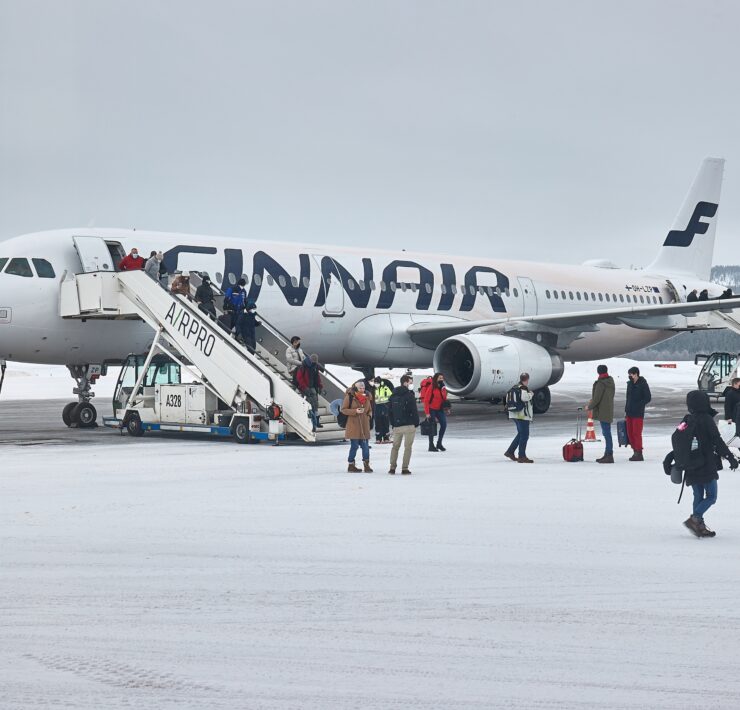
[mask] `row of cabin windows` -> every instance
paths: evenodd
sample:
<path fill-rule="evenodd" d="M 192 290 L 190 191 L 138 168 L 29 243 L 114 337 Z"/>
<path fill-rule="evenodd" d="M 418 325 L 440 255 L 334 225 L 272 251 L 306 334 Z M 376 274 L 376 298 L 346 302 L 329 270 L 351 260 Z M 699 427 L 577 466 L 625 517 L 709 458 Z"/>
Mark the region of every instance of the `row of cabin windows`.
<path fill-rule="evenodd" d="M 415 283 L 380 282 L 359 280 L 347 279 L 347 287 L 349 291 L 359 290 L 364 291 L 369 290 L 374 291 L 379 287 L 382 292 L 389 290 L 394 292 L 399 290 L 403 292 L 410 291 L 416 293 L 419 289 L 419 285 Z M 440 290 L 442 294 L 451 293 L 474 294 L 493 296 L 494 294 L 510 296 L 512 292 L 508 289 L 503 290 L 497 287 L 481 286 L 450 285 L 442 284 Z M 287 287 L 287 278 L 281 274 L 277 279 L 268 274 L 264 280 L 269 286 L 276 283 L 282 288 Z M 263 280 L 258 273 L 252 279 L 255 285 L 262 286 Z M 231 272 L 228 276 L 228 282 L 234 286 L 237 281 L 237 276 Z M 296 288 L 299 286 L 299 279 L 293 275 L 290 280 L 292 286 Z M 426 283 L 423 288 L 427 294 L 432 294 L 432 284 Z M 304 288 L 308 288 L 310 283 L 308 276 L 302 278 L 302 284 Z M 217 282 L 222 282 L 223 278 L 222 273 L 216 273 Z M 519 293 L 517 288 L 513 288 L 513 297 L 518 297 Z M 240 277 L 249 283 L 249 278 L 245 273 Z M 331 282 L 331 276 L 327 279 Z"/>
<path fill-rule="evenodd" d="M 0 272 L 10 275 L 15 275 L 25 277 L 33 277 L 34 273 L 27 258 L 14 258 L 0 257 Z M 31 258 L 35 271 L 39 278 L 55 278 L 55 272 L 50 262 L 45 259 L 37 258 Z"/>
<path fill-rule="evenodd" d="M 547 290 L 545 292 L 547 299 L 564 300 L 592 301 L 620 303 L 638 303 L 638 296 L 633 294 L 616 294 L 589 292 L 578 292 L 567 291 Z M 639 303 L 645 303 L 662 304 L 663 300 L 662 296 L 648 295 L 639 295 Z"/>

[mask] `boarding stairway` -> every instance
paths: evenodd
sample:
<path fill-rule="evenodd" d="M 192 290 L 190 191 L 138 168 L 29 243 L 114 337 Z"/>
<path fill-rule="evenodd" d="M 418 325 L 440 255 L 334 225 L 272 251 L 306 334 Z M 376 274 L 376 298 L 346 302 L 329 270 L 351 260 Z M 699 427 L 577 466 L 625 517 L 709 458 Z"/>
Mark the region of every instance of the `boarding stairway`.
<path fill-rule="evenodd" d="M 740 334 L 740 322 L 735 315 L 733 311 L 714 311 L 709 314 L 710 323 L 715 327 L 726 328 L 737 334 Z"/>
<path fill-rule="evenodd" d="M 329 396 L 333 399 L 344 396 L 344 385 L 328 372 L 321 372 L 327 394 L 319 396 L 319 416 L 322 427 L 313 432 L 310 403 L 293 384 L 280 355 L 286 348 L 284 336 L 260 316 L 262 322 L 256 350 L 253 354 L 210 315 L 201 310 L 190 296 L 170 292 L 142 271 L 119 272 L 95 271 L 68 276 L 61 282 L 60 299 L 60 314 L 63 318 L 128 320 L 142 318 L 155 332 L 154 346 L 178 360 L 230 407 L 239 412 L 247 411 L 251 400 L 265 413 L 274 404 L 281 406 L 283 419 L 288 429 L 307 442 L 337 441 L 344 438 L 344 432 L 329 411 Z"/>

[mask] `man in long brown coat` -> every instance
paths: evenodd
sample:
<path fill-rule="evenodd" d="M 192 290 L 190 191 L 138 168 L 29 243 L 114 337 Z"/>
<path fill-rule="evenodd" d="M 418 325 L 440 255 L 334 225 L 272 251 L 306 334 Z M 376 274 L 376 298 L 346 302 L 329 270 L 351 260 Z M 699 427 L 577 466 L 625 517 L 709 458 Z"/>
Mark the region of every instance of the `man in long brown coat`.
<path fill-rule="evenodd" d="M 370 423 L 373 412 L 373 403 L 372 396 L 365 391 L 365 381 L 358 381 L 346 392 L 340 411 L 347 416 L 346 433 L 346 438 L 350 440 L 350 449 L 348 459 L 348 472 L 358 472 L 362 471 L 355 464 L 355 458 L 358 448 L 362 449 L 364 472 L 370 473 L 374 471 L 370 466 L 369 441 L 372 430 Z"/>

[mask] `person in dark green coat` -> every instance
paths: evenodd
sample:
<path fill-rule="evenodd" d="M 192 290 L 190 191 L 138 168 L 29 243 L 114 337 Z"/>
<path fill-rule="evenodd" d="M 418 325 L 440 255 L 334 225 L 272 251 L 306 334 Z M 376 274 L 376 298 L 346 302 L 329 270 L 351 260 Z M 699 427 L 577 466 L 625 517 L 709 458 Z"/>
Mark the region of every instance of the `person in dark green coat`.
<path fill-rule="evenodd" d="M 591 410 L 594 419 L 599 421 L 603 437 L 605 441 L 605 452 L 603 456 L 595 461 L 604 464 L 613 464 L 613 444 L 611 427 L 614 417 L 615 384 L 613 379 L 608 373 L 607 365 L 601 364 L 597 367 L 598 377 L 592 388 L 592 396 L 586 408 Z"/>

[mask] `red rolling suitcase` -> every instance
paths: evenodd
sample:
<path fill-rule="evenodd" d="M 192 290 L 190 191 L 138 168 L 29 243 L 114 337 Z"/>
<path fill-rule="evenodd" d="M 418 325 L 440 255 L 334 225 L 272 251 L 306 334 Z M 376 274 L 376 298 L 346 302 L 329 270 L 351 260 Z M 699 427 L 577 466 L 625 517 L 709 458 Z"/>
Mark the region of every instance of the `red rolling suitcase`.
<path fill-rule="evenodd" d="M 581 442 L 582 418 L 582 408 L 579 408 L 577 412 L 576 427 L 576 437 L 567 442 L 563 447 L 563 457 L 566 462 L 582 462 L 584 459 L 584 454 L 583 445 Z"/>

